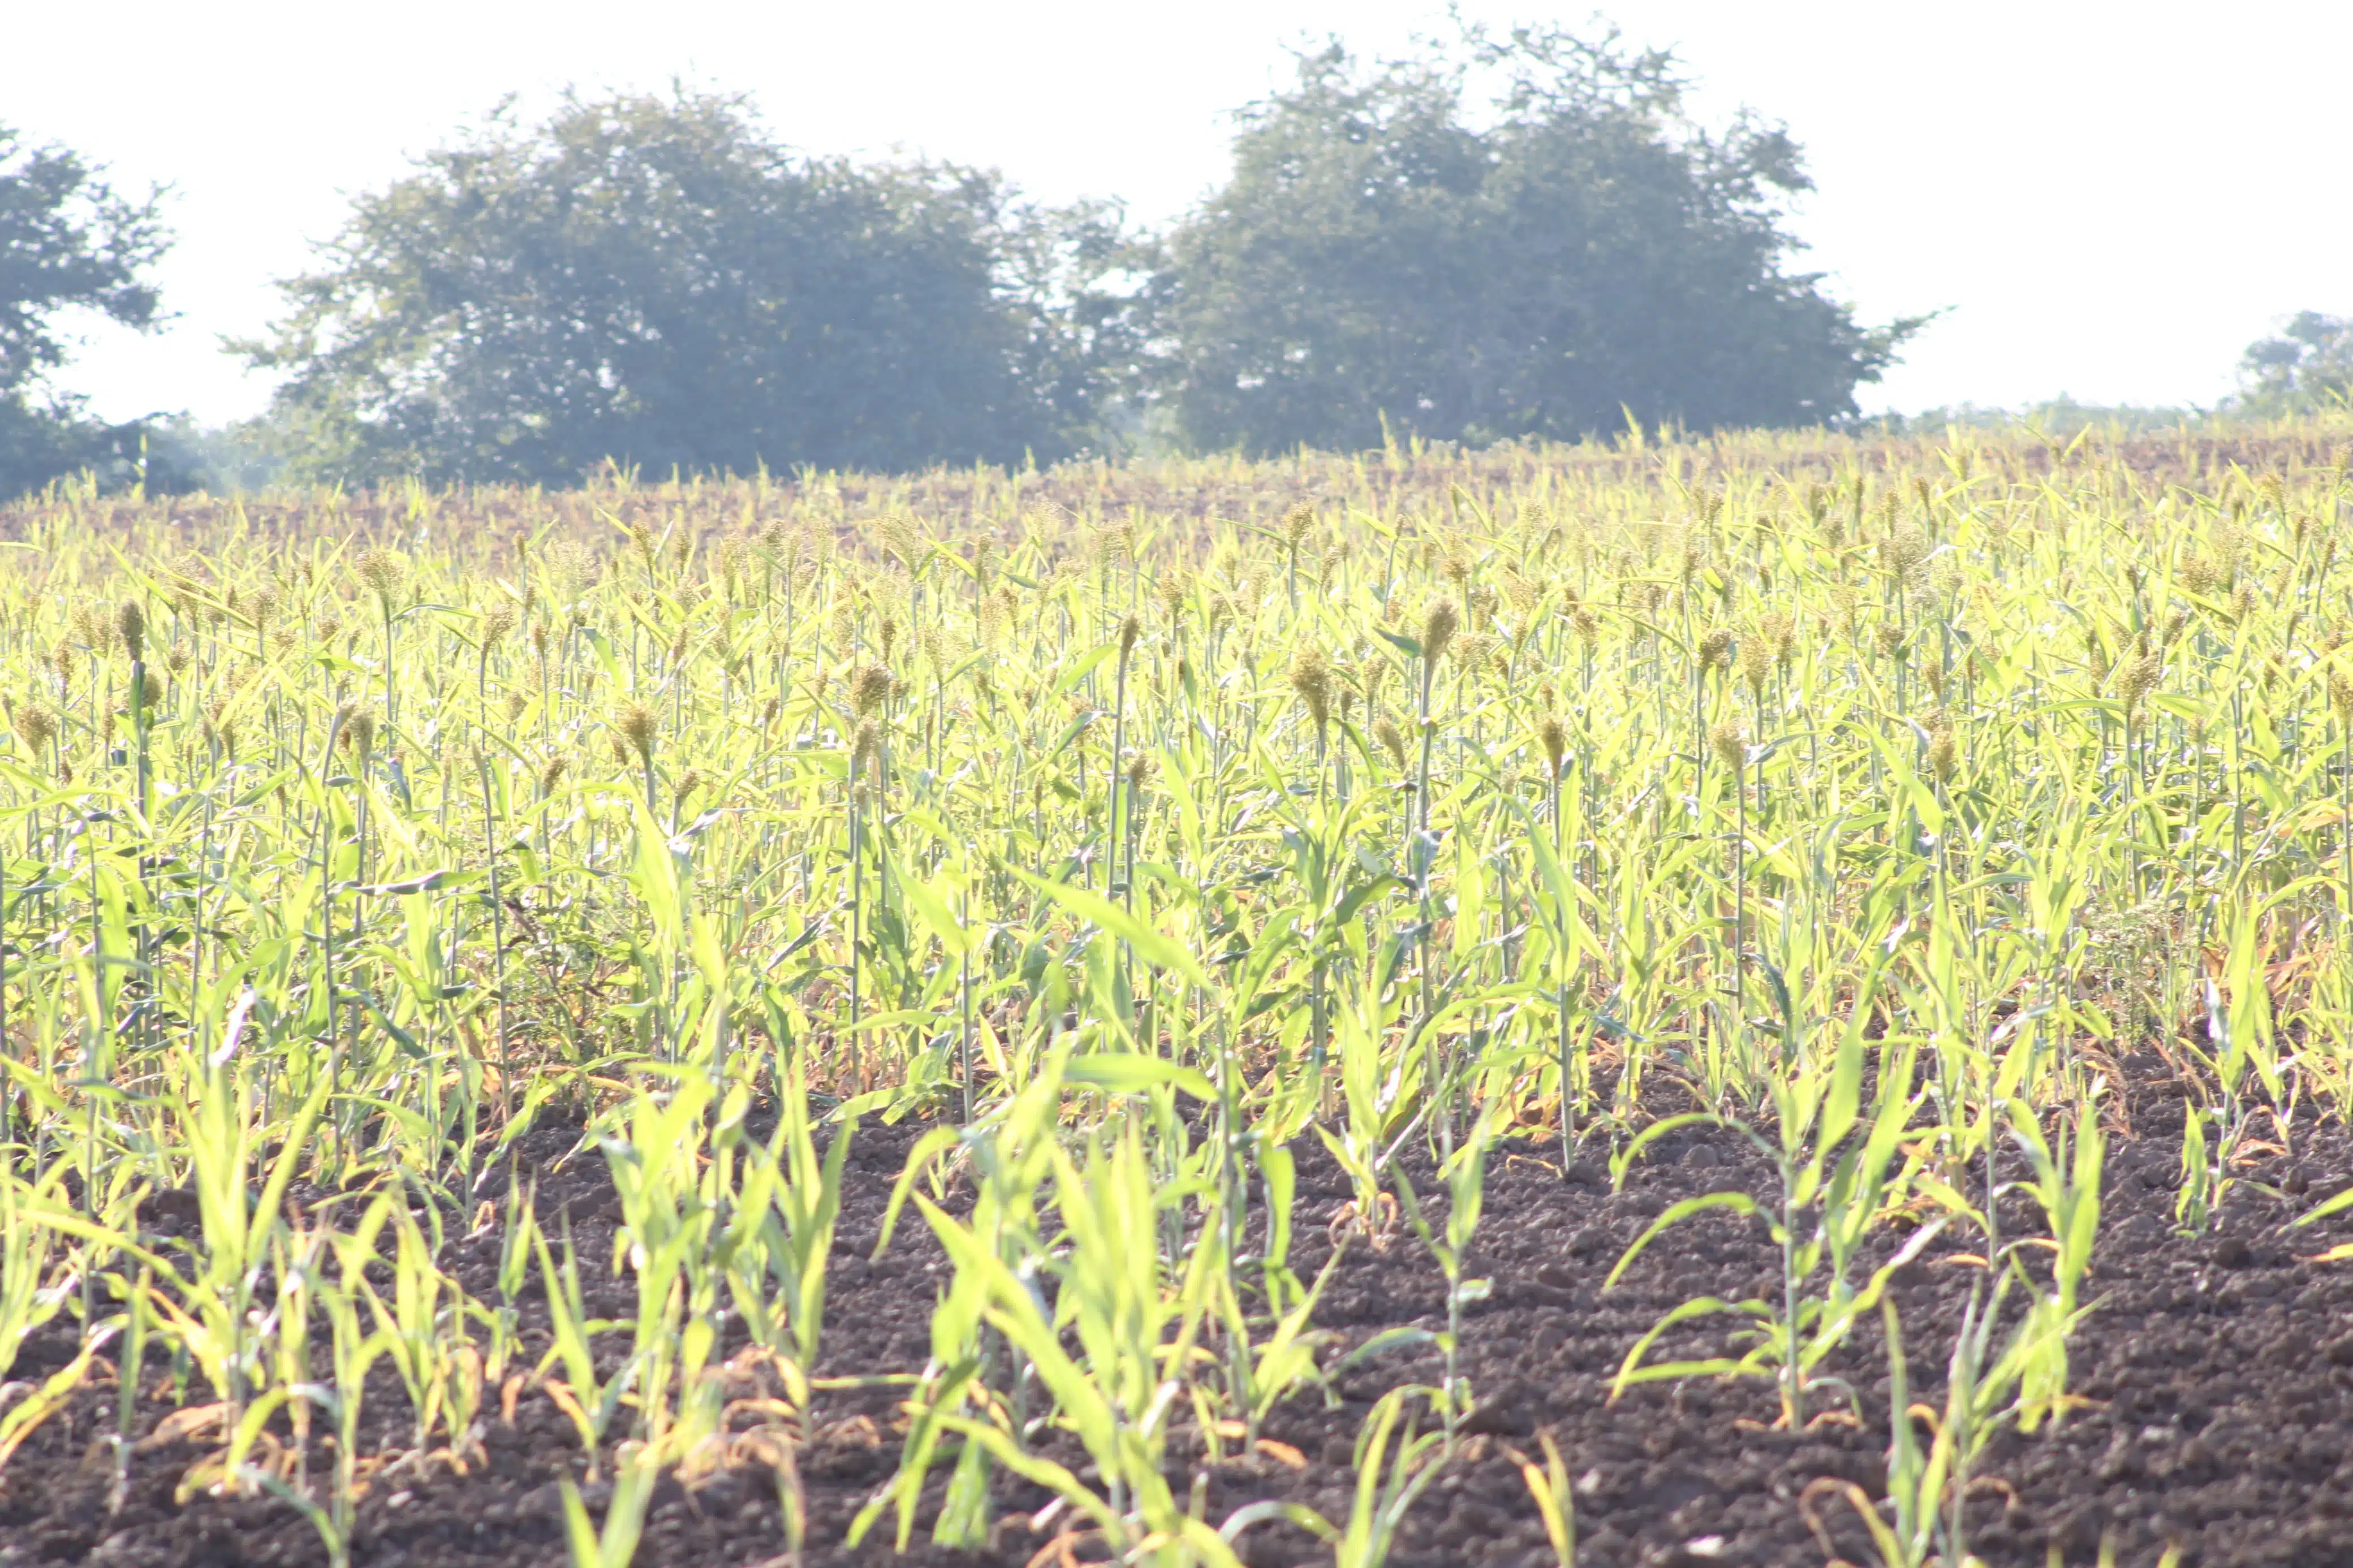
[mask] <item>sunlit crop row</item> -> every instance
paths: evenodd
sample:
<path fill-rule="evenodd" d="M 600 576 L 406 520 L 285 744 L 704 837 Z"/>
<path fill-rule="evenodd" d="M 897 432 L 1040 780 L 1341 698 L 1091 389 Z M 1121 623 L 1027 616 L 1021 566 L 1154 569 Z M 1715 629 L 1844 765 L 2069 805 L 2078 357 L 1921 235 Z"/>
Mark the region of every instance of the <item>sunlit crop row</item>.
<path fill-rule="evenodd" d="M 2124 1054 L 2163 1050 L 2193 1078 L 2178 1216 L 2206 1225 L 2259 1114 L 2352 1100 L 2353 587 L 2342 433 L 2311 425 L 2149 444 L 2011 433 L 1887 447 L 1821 438 L 1057 473 L 491 491 L 126 502 L 64 492 L 16 510 L 0 612 L 0 899 L 10 1144 L 0 1228 L 0 1376 L 44 1324 L 78 1323 L 82 1353 L 0 1413 L 0 1455 L 111 1377 L 119 1477 L 150 1418 L 114 1369 L 167 1343 L 183 1386 L 178 1429 L 216 1445 L 185 1486 L 279 1495 L 345 1558 L 358 1498 L 385 1471 L 469 1464 L 517 1397 L 552 1398 L 616 1492 L 601 1525 L 573 1508 L 575 1558 L 626 1563 L 656 1473 L 765 1465 L 798 1531 L 797 1455 L 829 1392 L 817 1370 L 844 1148 L 862 1117 L 933 1121 L 899 1192 L 952 1259 L 926 1367 L 871 1369 L 904 1389 L 903 1463 L 860 1525 L 879 1539 L 986 1540 L 995 1474 L 1045 1487 L 1071 1530 L 1152 1563 L 1230 1563 L 1240 1532 L 1279 1517 L 1370 1565 L 1454 1449 L 1486 1155 L 1512 1130 L 1618 1172 L 1689 1117 L 1654 1118 L 1662 1074 L 1760 1142 L 1780 1183 L 1669 1210 L 1653 1234 L 1706 1205 L 1758 1212 L 1783 1259 L 1770 1299 L 1690 1306 L 1628 1351 L 1620 1384 L 1706 1373 L 1757 1378 L 1795 1425 L 1840 1396 L 1814 1376 L 1913 1251 L 1957 1229 L 2029 1305 L 1972 1313 L 1933 1453 L 1898 1420 L 1890 1561 L 1959 1560 L 1957 1496 L 1992 1429 L 2056 1418 L 2098 1210 L 2101 1100 Z M 1251 1447 L 1269 1411 L 1334 1373 L 1317 1291 L 1288 1268 L 1293 1144 L 1312 1136 L 1348 1174 L 1355 1236 L 1413 1237 L 1450 1285 L 1439 1382 L 1398 1389 L 1366 1419 L 1349 1518 L 1268 1504 L 1208 1520 L 1183 1457 Z M 571 1118 L 609 1173 L 627 1235 L 610 1258 L 536 1213 L 515 1141 Z M 2048 1222 L 2028 1265 L 1987 1199 L 2012 1150 Z M 408 1401 L 401 1449 L 363 1451 L 366 1374 L 388 1363 Z M 1532 1507 L 1569 1555 L 1569 1497 L 1559 1455 L 1527 1461 Z M 499 1238 L 495 1291 L 469 1296 L 448 1257 L 467 1232 Z M 142 1194 L 191 1192 L 201 1225 L 178 1240 L 142 1228 Z M 631 1280 L 632 1318 L 591 1319 L 582 1280 L 611 1268 Z M 1718 1354 L 1674 1361 L 1653 1352 L 1713 1324 Z M 1417 1192 L 1401 1154 L 1428 1146 L 1440 1186 Z"/>

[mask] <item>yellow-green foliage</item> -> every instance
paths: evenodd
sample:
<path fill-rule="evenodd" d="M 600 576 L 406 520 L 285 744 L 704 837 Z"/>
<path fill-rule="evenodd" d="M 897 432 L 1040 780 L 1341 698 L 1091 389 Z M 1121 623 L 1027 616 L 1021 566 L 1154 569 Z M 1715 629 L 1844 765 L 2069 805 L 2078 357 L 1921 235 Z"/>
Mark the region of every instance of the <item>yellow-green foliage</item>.
<path fill-rule="evenodd" d="M 1783 437 L 1522 451 L 754 482 L 143 500 L 61 492 L 10 510 L 0 604 L 0 839 L 11 1144 L 0 1348 L 61 1307 L 26 1280 L 73 1279 L 87 1335 L 161 1332 L 185 1349 L 226 1410 L 217 1484 L 279 1490 L 341 1552 L 353 1458 L 317 1479 L 260 1436 L 358 1427 L 359 1379 L 385 1357 L 412 1395 L 415 1446 L 462 1458 L 486 1373 L 511 1356 L 514 1292 L 544 1277 L 561 1332 L 533 1371 L 590 1445 L 633 1436 L 626 1484 L 727 1451 L 712 1329 L 733 1295 L 759 1308 L 791 1442 L 807 1406 L 839 1159 L 744 1132 L 749 1108 L 783 1091 L 831 1130 L 881 1110 L 968 1121 L 1004 1234 L 957 1237 L 974 1279 L 946 1302 L 918 1468 L 943 1429 L 970 1436 L 962 1468 L 1025 1461 L 985 1364 L 948 1379 L 959 1345 L 1031 1356 L 1105 1475 L 1049 1479 L 1109 1541 L 1218 1561 L 1220 1538 L 1151 1480 L 1170 1419 L 1256 1421 L 1302 1375 L 1312 1295 L 1272 1258 L 1250 1266 L 1282 1343 L 1237 1352 L 1242 1210 L 1287 1235 L 1288 1142 L 1319 1125 L 1356 1185 L 1354 1236 L 1404 1247 L 1398 1197 L 1460 1293 L 1468 1221 L 1425 1226 L 1395 1152 L 1427 1138 L 1471 1189 L 1497 1128 L 1553 1126 L 1630 1158 L 1659 1073 L 1750 1126 L 1829 1229 L 1787 1242 L 1786 1300 L 1755 1305 L 1753 1371 L 1802 1413 L 1806 1370 L 1877 1298 L 1846 1264 L 1872 1217 L 1900 1203 L 1982 1226 L 1981 1161 L 2021 1130 L 2058 1143 L 2123 1052 L 2168 1050 L 2198 1074 L 2183 1222 L 2202 1223 L 2261 1105 L 2353 1097 L 2345 914 L 2353 894 L 2346 431 L 2307 423 L 2150 439 L 1957 433 L 1949 442 Z M 619 1187 L 640 1300 L 633 1325 L 589 1323 L 577 1279 L 607 1266 L 508 1201 L 500 1310 L 470 1301 L 442 1271 L 439 1216 L 473 1224 L 472 1185 L 551 1104 L 586 1112 Z M 290 1181 L 431 1196 L 431 1225 L 380 1205 L 327 1247 L 280 1203 Z M 195 1185 L 205 1234 L 174 1253 L 143 1248 L 130 1216 L 141 1191 Z M 1003 1237 L 1069 1233 L 1056 1321 L 1015 1287 Z M 2073 1259 L 2091 1225 L 2046 1153 L 2047 1203 Z M 322 1312 L 314 1382 L 280 1342 Z M 2040 1354 L 2035 1413 L 2058 1402 L 2064 1354 Z M 1424 1391 L 1450 1438 L 1468 1390 Z M 942 1531 L 978 1530 L 961 1474 Z M 599 1375 L 597 1339 L 630 1350 L 626 1374 Z M 2037 1320 L 2073 1324 L 2072 1276 Z M 1074 1323 L 1085 1354 L 1042 1364 Z M 250 1299 L 269 1258 L 279 1312 Z"/>

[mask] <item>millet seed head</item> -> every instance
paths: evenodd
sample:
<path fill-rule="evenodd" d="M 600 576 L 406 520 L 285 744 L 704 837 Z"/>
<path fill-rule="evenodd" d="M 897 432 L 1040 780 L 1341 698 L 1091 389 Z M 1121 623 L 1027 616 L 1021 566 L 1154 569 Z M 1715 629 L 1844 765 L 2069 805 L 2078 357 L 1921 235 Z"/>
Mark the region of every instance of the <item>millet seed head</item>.
<path fill-rule="evenodd" d="M 643 763 L 650 765 L 658 734 L 658 719 L 653 710 L 641 701 L 631 701 L 620 710 L 614 721 L 615 728 Z"/>
<path fill-rule="evenodd" d="M 1296 552 L 1315 521 L 1315 509 L 1312 502 L 1301 501 L 1289 508 L 1282 521 L 1282 533 L 1287 547 Z"/>
<path fill-rule="evenodd" d="M 1767 637 L 1760 628 L 1740 637 L 1736 657 L 1739 678 L 1756 692 L 1760 693 L 1773 666 L 1772 651 Z"/>
<path fill-rule="evenodd" d="M 90 602 L 74 606 L 70 619 L 73 637 L 101 658 L 114 638 L 114 627 L 102 606 Z"/>
<path fill-rule="evenodd" d="M 388 549 L 377 547 L 364 552 L 353 565 L 354 575 L 383 603 L 387 605 L 406 576 L 407 563 L 400 554 Z"/>
<path fill-rule="evenodd" d="M 1118 629 L 1118 643 L 1120 654 L 1123 659 L 1130 656 L 1142 634 L 1143 625 L 1141 617 L 1133 612 L 1124 617 Z"/>
<path fill-rule="evenodd" d="M 1724 626 L 1713 626 L 1701 637 L 1698 647 L 1699 670 L 1704 674 L 1727 665 L 1733 640 L 1731 630 Z"/>
<path fill-rule="evenodd" d="M 1736 720 L 1726 720 L 1716 724 L 1710 731 L 1709 738 L 1711 745 L 1726 766 L 1737 769 L 1745 766 L 1748 742 L 1746 732 Z"/>
<path fill-rule="evenodd" d="M 1958 755 L 1955 733 L 1949 723 L 1941 721 L 1932 731 L 1927 752 L 1927 761 L 1933 773 L 1941 784 L 1949 782 L 1957 769 Z"/>
<path fill-rule="evenodd" d="M 2327 686 L 2329 706 L 2341 725 L 2353 726 L 2353 680 L 2339 665 L 2332 664 L 2327 670 Z"/>
<path fill-rule="evenodd" d="M 1322 731 L 1328 723 L 1332 693 L 1332 677 L 1329 665 L 1320 648 L 1312 644 L 1303 644 L 1295 651 L 1289 671 L 1289 679 L 1293 691 L 1307 709 L 1318 731 Z"/>
<path fill-rule="evenodd" d="M 869 719 L 884 706 L 892 696 L 893 682 L 889 670 L 878 663 L 860 666 L 849 680 L 849 697 L 854 714 L 861 720 Z"/>
<path fill-rule="evenodd" d="M 58 735 L 58 721 L 52 710 L 37 698 L 28 698 L 15 705 L 14 721 L 16 731 L 30 751 L 37 753 L 47 749 Z"/>
<path fill-rule="evenodd" d="M 135 663 L 143 660 L 146 623 L 143 607 L 137 599 L 124 599 L 119 607 L 117 616 L 117 629 L 132 661 Z"/>
<path fill-rule="evenodd" d="M 913 518 L 902 512 L 887 512 L 874 522 L 872 531 L 877 543 L 882 550 L 912 567 L 919 545 Z"/>
<path fill-rule="evenodd" d="M 1440 595 L 1433 599 L 1425 613 L 1421 641 L 1423 658 L 1426 663 L 1433 664 L 1440 658 L 1460 626 L 1460 613 L 1452 597 Z"/>
<path fill-rule="evenodd" d="M 1184 605 L 1191 591 L 1191 573 L 1179 563 L 1164 570 L 1154 582 L 1154 594 L 1165 617 L 1173 625 L 1180 615 Z"/>
<path fill-rule="evenodd" d="M 1401 770 L 1406 766 L 1407 752 L 1407 740 L 1399 726 L 1390 718 L 1385 715 L 1374 721 L 1372 731 L 1375 740 L 1390 756 L 1395 766 Z"/>
<path fill-rule="evenodd" d="M 1564 723 L 1557 715 L 1547 715 L 1538 727 L 1537 739 L 1546 755 L 1551 776 L 1556 780 L 1561 776 L 1567 742 L 1567 735 Z"/>
<path fill-rule="evenodd" d="M 2117 678 L 2118 689 L 2128 714 L 2137 710 L 2159 683 L 2162 674 L 2162 655 L 2144 645 L 2122 666 Z"/>
<path fill-rule="evenodd" d="M 1097 546 L 1099 559 L 1106 563 L 1119 563 L 1130 560 L 1135 542 L 1133 523 L 1128 519 L 1121 519 L 1103 524 L 1098 532 Z"/>
<path fill-rule="evenodd" d="M 1467 674 L 1474 675 L 1483 669 L 1489 661 L 1498 654 L 1504 646 L 1501 638 L 1483 633 L 1472 631 L 1459 634 L 1450 642 L 1450 650 L 1459 669 Z"/>
<path fill-rule="evenodd" d="M 501 601 L 484 613 L 480 623 L 480 643 L 485 650 L 493 647 L 512 630 L 517 621 L 517 612 L 512 604 Z"/>

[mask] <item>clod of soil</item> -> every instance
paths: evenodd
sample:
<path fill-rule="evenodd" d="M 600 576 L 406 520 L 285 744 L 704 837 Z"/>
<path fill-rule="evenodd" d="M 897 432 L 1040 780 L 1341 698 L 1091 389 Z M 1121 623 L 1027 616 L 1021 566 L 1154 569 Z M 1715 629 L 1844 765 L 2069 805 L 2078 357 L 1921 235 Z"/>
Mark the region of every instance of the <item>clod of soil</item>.
<path fill-rule="evenodd" d="M 1510 1449 L 1550 1431 L 1570 1464 L 1585 1568 L 1824 1563 L 1799 1498 L 1817 1478 L 1842 1478 L 1875 1495 L 1884 1483 L 1887 1371 L 1875 1321 L 1825 1371 L 1854 1386 L 1860 1411 L 1779 1432 L 1768 1388 L 1702 1380 L 1638 1387 L 1612 1405 L 1608 1383 L 1632 1341 L 1670 1307 L 1695 1294 L 1746 1294 L 1770 1277 L 1773 1255 L 1754 1226 L 1719 1215 L 1672 1229 L 1609 1291 L 1601 1279 L 1650 1216 L 1675 1199 L 1731 1186 L 1764 1195 L 1770 1173 L 1745 1142 L 1722 1134 L 1635 1168 L 1623 1193 L 1570 1181 L 1535 1146 L 1495 1162 L 1472 1266 L 1494 1286 L 1468 1319 L 1466 1367 L 1479 1395 L 1461 1461 L 1420 1500 L 1392 1561 L 1401 1568 L 1537 1568 L 1553 1561 Z M 2146 1568 L 2173 1542 L 2186 1568 L 2353 1564 L 2353 1268 L 2305 1260 L 2353 1235 L 2353 1219 L 2284 1230 L 2303 1209 L 2242 1183 L 2203 1237 L 2176 1234 L 2162 1115 L 2111 1152 L 2105 1226 L 2089 1288 L 2100 1303 L 2073 1348 L 2072 1387 L 2088 1403 L 2035 1437 L 1998 1437 L 1968 1509 L 1972 1548 L 1996 1568 L 2090 1563 L 2109 1539 L 2126 1568 Z M 110 1512 L 111 1391 L 100 1386 L 42 1427 L 0 1475 L 0 1565 L 79 1563 L 152 1568 L 241 1568 L 322 1563 L 316 1534 L 292 1510 L 269 1500 L 172 1497 L 198 1445 L 166 1441 L 136 1455 L 123 1506 Z M 363 1502 L 355 1563 L 415 1568 L 533 1568 L 565 1562 L 558 1479 L 579 1474 L 577 1442 L 547 1400 L 526 1394 L 511 1423 L 490 1412 L 484 1466 L 380 1477 Z M 944 1260 L 923 1226 L 902 1225 L 885 1256 L 868 1262 L 884 1202 L 913 1131 L 862 1131 L 850 1174 L 826 1332 L 826 1372 L 916 1371 Z M 1210 1518 L 1265 1496 L 1345 1513 L 1356 1426 L 1384 1387 L 1434 1376 L 1434 1361 L 1404 1356 L 1339 1377 L 1336 1409 L 1308 1396 L 1280 1409 L 1267 1431 L 1285 1457 L 1225 1463 L 1208 1473 Z M 636 1561 L 648 1568 L 744 1568 L 777 1560 L 784 1536 L 770 1473 L 736 1468 L 688 1490 L 666 1480 Z M 892 1562 L 886 1546 L 842 1549 L 842 1531 L 898 1460 L 891 1395 L 838 1396 L 824 1408 L 819 1442 L 803 1457 L 814 1564 Z M 1390 1326 L 1440 1320 L 1441 1280 L 1409 1237 L 1348 1251 L 1322 1318 L 1350 1346 Z M 1947 1233 L 1896 1285 L 1915 1399 L 1934 1405 L 1971 1279 L 1970 1237 Z M 945 1552 L 919 1543 L 906 1562 L 1019 1567 L 1049 1542 L 1028 1526 L 1044 1494 L 999 1478 L 996 1544 L 982 1552 Z M 1301 1144 L 1297 1267 L 1322 1266 L 1349 1191 L 1319 1147 Z M 1329 1561 L 1304 1533 L 1285 1525 L 1244 1538 L 1252 1568 Z M 2298 1159 L 2314 1172 L 2353 1172 L 2353 1140 L 2339 1127 L 2300 1130 Z M 581 1163 L 541 1184 L 542 1208 L 604 1203 L 601 1169 Z M 1845 1504 L 1816 1500 L 1822 1524 L 1848 1560 L 1876 1561 Z M 1681 1355 L 1722 1348 L 1721 1330 L 1702 1324 L 1663 1350 Z M 608 1221 L 574 1215 L 585 1258 L 610 1239 Z M 69 1350 L 37 1338 L 15 1376 L 59 1362 Z M 406 1415 L 389 1384 L 373 1405 L 389 1432 Z M 533 1140 L 544 1160 L 566 1146 L 552 1133 Z M 142 1421 L 150 1432 L 171 1407 L 152 1403 Z"/>

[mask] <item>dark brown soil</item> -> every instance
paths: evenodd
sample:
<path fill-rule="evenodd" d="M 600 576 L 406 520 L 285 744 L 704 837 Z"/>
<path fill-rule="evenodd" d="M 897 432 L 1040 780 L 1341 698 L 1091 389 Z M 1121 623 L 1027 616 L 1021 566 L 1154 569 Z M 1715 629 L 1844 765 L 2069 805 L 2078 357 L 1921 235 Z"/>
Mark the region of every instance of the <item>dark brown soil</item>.
<path fill-rule="evenodd" d="M 2353 1224 L 2282 1226 L 2353 1173 L 2353 1140 L 2337 1124 L 2300 1128 L 2289 1151 L 2258 1150 L 2212 1231 L 2195 1238 L 2172 1232 L 2179 1090 L 2151 1079 L 2129 1101 L 2137 1134 L 2111 1145 L 2104 1229 L 2090 1287 L 2102 1301 L 2073 1345 L 2073 1388 L 2094 1403 L 2038 1436 L 1997 1438 L 1970 1511 L 1973 1547 L 1991 1564 L 2090 1563 L 2111 1535 L 2126 1568 L 2153 1563 L 2170 1541 L 2189 1565 L 2353 1563 L 2353 1268 L 2300 1260 L 2353 1235 Z M 1504 1449 L 1549 1430 L 1574 1475 L 1582 1563 L 1823 1563 L 1799 1498 L 1817 1478 L 1845 1478 L 1876 1495 L 1883 1480 L 1888 1378 L 1875 1320 L 1831 1369 L 1854 1384 L 1861 1415 L 1778 1432 L 1769 1387 L 1702 1381 L 1638 1388 L 1610 1407 L 1608 1382 L 1631 1342 L 1668 1308 L 1694 1294 L 1750 1295 L 1771 1276 L 1772 1253 L 1752 1223 L 1715 1215 L 1674 1230 L 1607 1293 L 1600 1280 L 1649 1217 L 1679 1197 L 1728 1186 L 1767 1193 L 1769 1171 L 1734 1137 L 1705 1131 L 1662 1142 L 1617 1195 L 1582 1162 L 1565 1181 L 1545 1147 L 1515 1144 L 1493 1166 L 1475 1266 L 1495 1289 L 1470 1316 L 1466 1369 L 1481 1399 L 1461 1458 L 1419 1502 L 1393 1561 L 1401 1564 L 1550 1563 L 1535 1510 Z M 264 1500 L 173 1499 L 198 1446 L 166 1442 L 137 1456 L 127 1501 L 109 1512 L 112 1390 L 100 1387 L 40 1428 L 0 1475 L 0 1565 L 80 1562 L 169 1567 L 322 1563 L 318 1537 L 290 1509 Z M 363 1504 L 358 1563 L 470 1568 L 565 1563 L 557 1479 L 581 1469 L 571 1428 L 543 1395 L 525 1394 L 511 1426 L 490 1411 L 484 1465 L 376 1479 Z M 882 1205 L 913 1134 L 874 1128 L 859 1134 L 825 1334 L 834 1373 L 919 1370 L 941 1262 L 922 1224 L 903 1226 L 886 1257 L 868 1262 Z M 1336 1409 L 1312 1394 L 1279 1412 L 1268 1430 L 1304 1468 L 1266 1458 L 1218 1467 L 1208 1479 L 1211 1521 L 1258 1497 L 1281 1497 L 1345 1518 L 1357 1423 L 1384 1387 L 1436 1377 L 1434 1358 L 1384 1360 L 1338 1378 Z M 766 1563 L 784 1549 L 770 1472 L 739 1468 L 687 1491 L 666 1480 L 636 1562 L 680 1568 Z M 832 1397 L 819 1443 L 802 1458 L 815 1563 L 888 1560 L 888 1548 L 841 1549 L 846 1522 L 896 1464 L 891 1394 Z M 1408 1235 L 1383 1254 L 1356 1244 L 1335 1277 L 1320 1320 L 1351 1345 L 1390 1325 L 1440 1322 L 1440 1277 Z M 1947 1233 L 1897 1286 L 1916 1400 L 1940 1403 L 1945 1359 L 1976 1268 L 1961 1258 L 1978 1240 Z M 1319 1268 L 1347 1194 L 1328 1160 L 1303 1147 L 1295 1268 Z M 1049 1542 L 1026 1527 L 1044 1494 L 1000 1478 L 998 1541 L 984 1554 L 915 1549 L 912 1562 L 1022 1565 Z M 599 1256 L 613 1223 L 600 1163 L 542 1179 L 543 1215 L 569 1199 L 584 1259 Z M 1329 1560 L 1285 1525 L 1246 1536 L 1246 1561 L 1260 1565 Z M 1841 1553 L 1873 1561 L 1843 1502 L 1817 1502 Z M 459 1248 L 455 1266 L 470 1290 L 488 1298 L 494 1255 Z M 71 1343 L 35 1340 L 13 1376 L 69 1358 Z M 389 1447 L 406 1412 L 390 1384 L 372 1395 Z M 1704 1325 L 1670 1349 L 1708 1354 L 1725 1342 Z M 536 1134 L 535 1157 L 554 1161 L 568 1137 Z M 626 1313 L 625 1285 L 613 1281 L 600 1310 Z M 2022 1205 L 2004 1214 L 2021 1235 L 2037 1218 Z M 154 1401 L 141 1420 L 149 1430 L 170 1408 Z"/>

